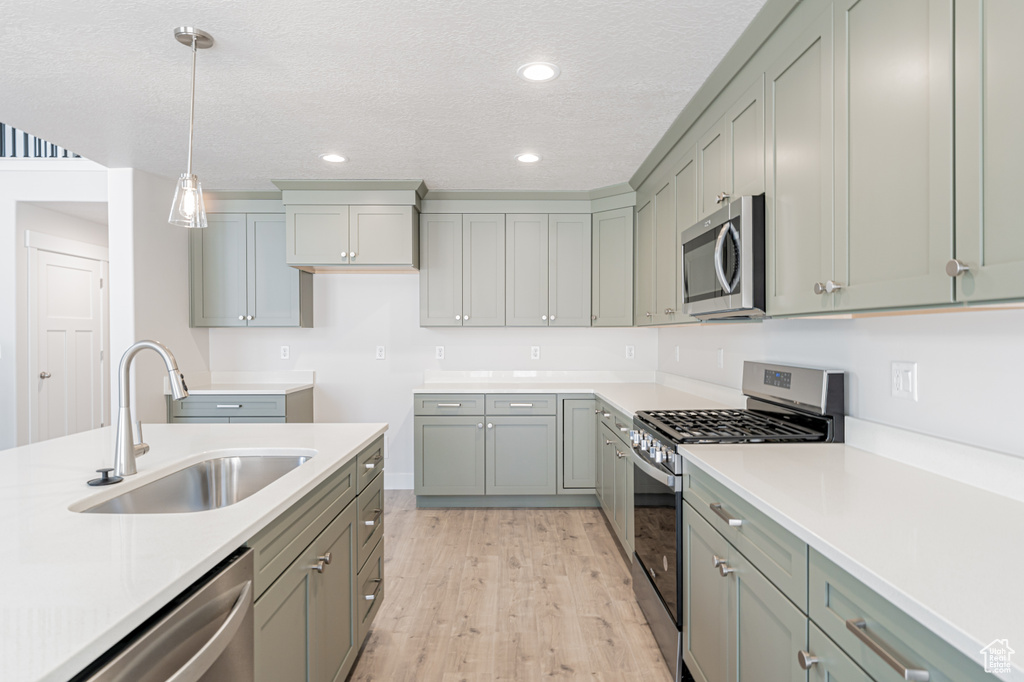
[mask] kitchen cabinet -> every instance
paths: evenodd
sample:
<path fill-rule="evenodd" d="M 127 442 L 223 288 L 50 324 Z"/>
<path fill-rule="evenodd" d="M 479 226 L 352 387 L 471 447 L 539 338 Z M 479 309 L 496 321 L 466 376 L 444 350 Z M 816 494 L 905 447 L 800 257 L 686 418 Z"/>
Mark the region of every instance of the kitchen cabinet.
<path fill-rule="evenodd" d="M 375 206 L 363 205 L 292 205 L 286 206 L 286 263 L 293 266 L 352 266 L 351 270 L 366 269 L 416 269 L 419 265 L 419 255 L 417 213 L 415 207 L 402 205 Z"/>
<path fill-rule="evenodd" d="M 503 326 L 505 322 L 505 216 L 500 214 L 421 214 L 420 326 Z"/>
<path fill-rule="evenodd" d="M 627 326 L 633 326 L 633 207 L 627 207 L 593 214 L 591 320 L 594 327 Z"/>
<path fill-rule="evenodd" d="M 1024 298 L 1024 231 L 1021 227 L 1017 194 L 1020 190 L 1020 160 L 1024 154 L 1024 135 L 1021 131 L 1020 113 L 1024 107 L 1024 93 L 1014 85 L 1019 79 L 1019 69 L 1024 60 L 1024 41 L 1020 40 L 1019 27 L 1024 25 L 1024 4 L 1005 0 L 956 0 L 955 31 L 956 203 L 955 255 L 958 260 L 970 269 L 956 277 L 956 300 L 969 302 L 1016 298 Z"/>
<path fill-rule="evenodd" d="M 567 399 L 562 401 L 562 447 L 560 489 L 584 489 L 590 491 L 594 490 L 596 485 L 596 436 L 597 432 L 596 403 L 595 399 Z"/>
<path fill-rule="evenodd" d="M 656 245 L 653 196 L 645 201 L 638 200 L 636 220 L 636 235 L 635 298 L 634 313 L 636 326 L 647 326 L 652 324 L 655 307 L 654 277 L 656 264 Z"/>
<path fill-rule="evenodd" d="M 764 143 L 764 74 L 758 74 L 754 81 L 725 114 L 700 137 L 696 150 L 698 189 L 698 220 L 706 217 L 721 207 L 729 198 L 763 193 L 765 185 Z"/>
<path fill-rule="evenodd" d="M 697 223 L 698 199 L 696 148 L 691 146 L 675 165 L 675 206 L 676 210 L 674 252 L 676 274 L 675 289 L 674 322 L 695 322 L 697 319 L 682 313 L 683 300 L 682 233 Z"/>
<path fill-rule="evenodd" d="M 831 297 L 815 293 L 814 283 L 833 279 L 833 104 L 832 93 L 833 71 L 833 39 L 832 8 L 830 4 L 797 38 L 767 71 L 767 113 L 766 274 L 766 301 L 768 314 L 777 315 L 829 311 L 832 306 Z"/>
<path fill-rule="evenodd" d="M 597 453 L 597 465 L 600 469 L 600 489 L 598 495 L 601 507 L 620 545 L 628 557 L 632 557 L 633 547 L 633 467 L 629 454 L 632 448 L 627 441 L 628 426 L 632 421 L 598 400 Z M 620 428 L 626 428 L 625 434 Z"/>
<path fill-rule="evenodd" d="M 312 286 L 311 275 L 294 270 L 285 264 L 285 225 L 283 216 L 272 214 L 210 214 L 208 229 L 190 231 L 190 323 L 191 327 L 262 326 L 312 326 Z"/>
<path fill-rule="evenodd" d="M 812 622 L 809 626 L 808 648 L 805 654 L 809 668 L 807 682 L 875 682 L 858 666 L 830 639 Z"/>
<path fill-rule="evenodd" d="M 833 299 L 834 310 L 885 308 L 950 303 L 953 289 L 944 267 L 953 254 L 953 0 L 911 0 L 895 3 L 884 0 L 837 0 L 834 5 L 835 179 L 835 214 L 834 275 L 821 295 Z"/>
<path fill-rule="evenodd" d="M 556 493 L 556 416 L 487 416 L 485 458 L 486 479 L 485 492 L 490 495 L 552 495 Z"/>
<path fill-rule="evenodd" d="M 415 469 L 414 491 L 416 495 L 483 495 L 485 491 L 485 456 L 484 417 L 482 410 L 478 416 L 416 416 L 414 435 Z"/>
<path fill-rule="evenodd" d="M 587 214 L 508 214 L 506 218 L 506 288 L 506 326 L 589 326 L 591 322 L 591 216 Z"/>
<path fill-rule="evenodd" d="M 285 394 L 267 395 L 233 394 L 192 394 L 183 400 L 178 401 L 166 395 L 168 423 L 313 423 L 313 390 L 310 388 Z"/>

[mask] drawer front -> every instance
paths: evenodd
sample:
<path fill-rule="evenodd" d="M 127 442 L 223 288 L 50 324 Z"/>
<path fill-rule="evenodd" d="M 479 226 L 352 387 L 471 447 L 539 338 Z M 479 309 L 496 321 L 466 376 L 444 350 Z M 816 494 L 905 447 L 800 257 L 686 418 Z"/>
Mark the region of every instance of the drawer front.
<path fill-rule="evenodd" d="M 930 682 L 962 682 L 992 680 L 992 676 L 983 672 L 981 665 L 954 649 L 929 630 L 820 554 L 812 549 L 810 555 L 810 615 L 813 621 L 874 679 L 883 682 L 919 678 L 903 676 L 896 668 L 926 671 Z"/>
<path fill-rule="evenodd" d="M 383 447 L 383 438 L 376 441 L 360 453 L 357 457 L 357 474 L 359 483 L 358 487 L 360 494 L 375 476 L 383 471 L 384 466 Z"/>
<path fill-rule="evenodd" d="M 170 400 L 170 417 L 286 417 L 286 397 L 282 395 L 191 395 L 182 401 Z"/>
<path fill-rule="evenodd" d="M 602 402 L 598 400 L 597 407 L 597 416 L 598 424 L 604 424 L 613 433 L 617 436 L 623 446 L 627 448 L 632 448 L 629 435 L 632 425 L 632 419 L 627 418 L 624 414 Z"/>
<path fill-rule="evenodd" d="M 383 516 L 383 475 L 379 475 L 370 482 L 363 492 L 359 493 L 358 502 L 357 529 L 357 568 L 361 568 L 382 536 Z"/>
<path fill-rule="evenodd" d="M 486 399 L 486 412 L 488 416 L 557 415 L 557 396 L 553 394 L 487 394 Z"/>
<path fill-rule="evenodd" d="M 440 416 L 484 415 L 484 396 L 479 394 L 417 394 L 414 399 L 414 414 L 418 416 Z"/>
<path fill-rule="evenodd" d="M 807 544 L 802 541 L 753 506 L 697 468 L 691 467 L 685 483 L 684 498 L 794 603 L 807 613 Z"/>
<path fill-rule="evenodd" d="M 254 550 L 255 577 L 254 581 L 256 599 L 272 584 L 291 563 L 329 524 L 356 496 L 357 486 L 355 460 L 351 460 L 339 470 L 265 528 L 260 531 L 246 544 Z"/>
<path fill-rule="evenodd" d="M 383 554 L 384 542 L 382 537 L 357 575 L 357 588 L 356 602 L 358 629 L 358 642 L 364 641 L 374 618 L 384 598 L 384 559 Z"/>

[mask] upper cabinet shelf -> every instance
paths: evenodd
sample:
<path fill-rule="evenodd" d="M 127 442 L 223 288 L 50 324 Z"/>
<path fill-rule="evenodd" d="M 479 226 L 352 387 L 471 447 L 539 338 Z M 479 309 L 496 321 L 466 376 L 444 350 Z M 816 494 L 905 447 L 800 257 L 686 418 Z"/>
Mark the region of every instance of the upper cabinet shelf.
<path fill-rule="evenodd" d="M 286 260 L 289 265 L 315 271 L 346 270 L 416 270 L 419 266 L 419 254 L 417 222 L 418 214 L 414 206 L 362 205 L 287 205 L 286 209 L 287 227 Z"/>

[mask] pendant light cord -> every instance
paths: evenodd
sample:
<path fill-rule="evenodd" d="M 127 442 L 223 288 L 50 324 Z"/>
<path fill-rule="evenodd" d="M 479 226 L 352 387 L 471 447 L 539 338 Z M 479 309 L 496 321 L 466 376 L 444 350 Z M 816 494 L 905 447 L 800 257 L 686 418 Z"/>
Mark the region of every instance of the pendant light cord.
<path fill-rule="evenodd" d="M 194 33 L 192 36 L 192 67 L 191 86 L 190 109 L 189 138 L 187 172 L 190 177 L 192 174 L 192 156 L 193 140 L 194 118 L 195 88 L 196 55 L 197 53 L 197 37 Z"/>

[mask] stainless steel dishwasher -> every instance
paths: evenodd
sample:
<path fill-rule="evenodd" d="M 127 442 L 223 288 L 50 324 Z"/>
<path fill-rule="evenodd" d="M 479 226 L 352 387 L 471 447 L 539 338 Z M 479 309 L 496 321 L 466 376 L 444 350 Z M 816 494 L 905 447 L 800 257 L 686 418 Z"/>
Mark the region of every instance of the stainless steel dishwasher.
<path fill-rule="evenodd" d="M 253 558 L 251 550 L 240 550 L 216 567 L 76 677 L 73 682 L 251 682 L 254 678 Z"/>

